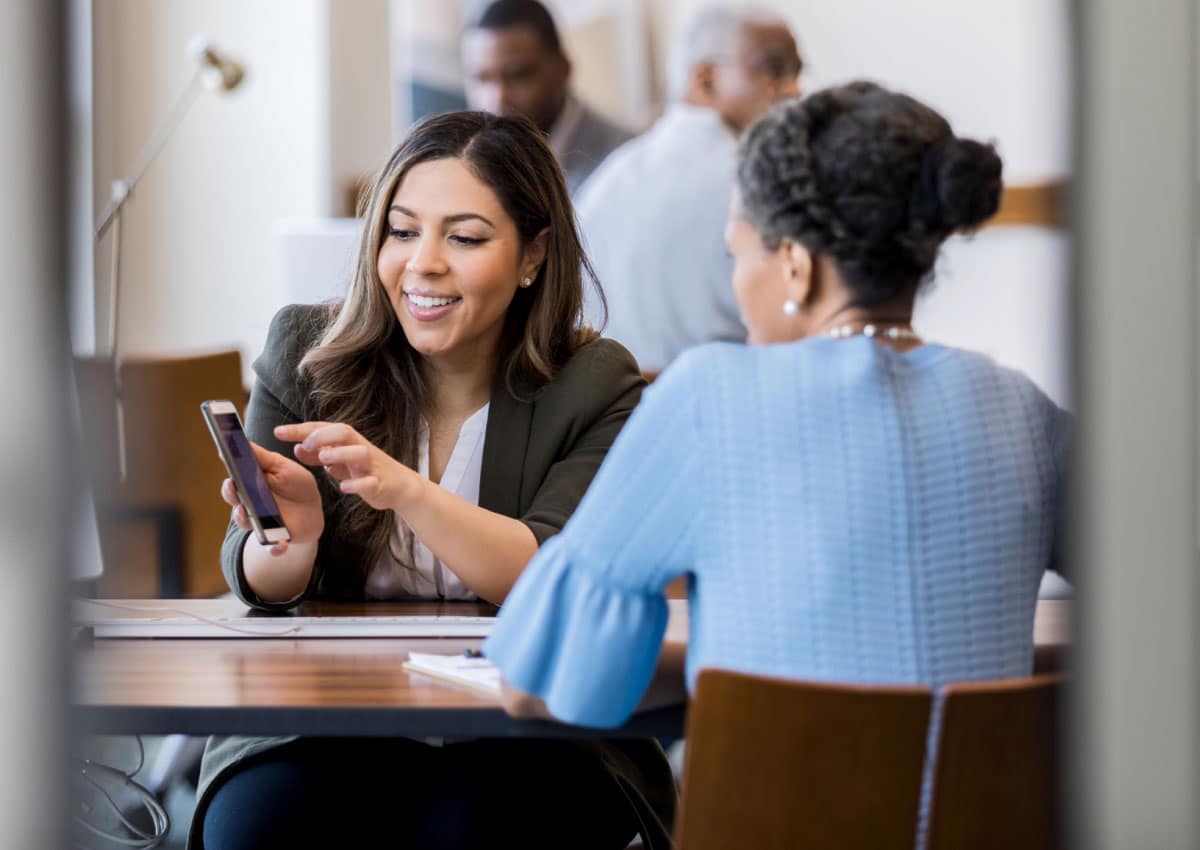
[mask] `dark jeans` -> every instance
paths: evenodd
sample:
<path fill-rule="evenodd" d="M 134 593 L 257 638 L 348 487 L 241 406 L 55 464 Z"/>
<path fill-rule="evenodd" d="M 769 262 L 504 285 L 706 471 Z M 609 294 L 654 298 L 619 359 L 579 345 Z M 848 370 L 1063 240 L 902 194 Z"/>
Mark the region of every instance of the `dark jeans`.
<path fill-rule="evenodd" d="M 592 753 L 560 740 L 488 739 L 435 747 L 407 739 L 301 739 L 257 758 L 225 780 L 212 798 L 203 819 L 204 850 L 226 850 L 315 847 L 345 848 L 498 848 L 503 847 L 608 850 L 623 849 L 636 834 L 635 814 L 621 789 Z"/>

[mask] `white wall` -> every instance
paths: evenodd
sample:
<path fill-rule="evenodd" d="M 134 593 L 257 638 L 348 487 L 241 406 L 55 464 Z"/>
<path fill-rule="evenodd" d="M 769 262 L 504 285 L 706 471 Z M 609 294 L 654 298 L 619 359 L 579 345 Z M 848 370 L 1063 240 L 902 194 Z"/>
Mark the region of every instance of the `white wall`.
<path fill-rule="evenodd" d="M 911 93 L 947 115 L 959 133 L 997 140 L 1006 164 L 1006 178 L 1020 184 L 1061 177 L 1070 170 L 1071 67 L 1069 2 L 1065 0 L 907 0 L 901 4 L 867 0 L 723 0 L 732 6 L 751 6 L 776 10 L 793 25 L 805 63 L 804 86 L 807 90 L 865 77 Z M 670 33 L 690 13 L 713 0 L 652 0 L 657 50 L 665 51 Z"/>
<path fill-rule="evenodd" d="M 384 164 L 392 148 L 389 10 L 389 0 L 335 0 L 329 7 L 330 103 L 330 164 L 335 213 L 352 215 L 354 210 L 341 208 L 347 186 L 367 175 L 372 175 Z"/>
<path fill-rule="evenodd" d="M 331 198 L 328 170 L 328 98 L 325 91 L 326 55 L 324 4 L 318 0 L 210 0 L 204 3 L 164 3 L 157 0 L 96 0 L 96 203 L 107 198 L 109 182 L 130 167 L 139 149 L 185 85 L 194 67 L 186 45 L 199 32 L 248 67 L 244 85 L 226 97 L 207 93 L 198 102 L 148 173 L 125 212 L 120 325 L 121 345 L 127 354 L 236 346 L 248 353 L 261 342 L 274 306 L 268 303 L 268 242 L 272 220 L 280 216 L 325 214 Z M 106 258 L 97 261 L 100 314 L 107 318 Z M 106 323 L 97 336 L 105 339 Z"/>
<path fill-rule="evenodd" d="M 121 319 L 123 348 L 128 354 L 237 346 L 248 361 L 260 351 L 269 318 L 280 305 L 270 283 L 277 268 L 269 243 L 278 219 L 315 219 L 343 212 L 346 183 L 378 168 L 392 146 L 390 64 L 405 64 L 389 34 L 441 21 L 440 41 L 456 35 L 457 9 L 441 7 L 430 16 L 432 0 L 390 3 L 386 0 L 207 0 L 203 3 L 154 0 L 94 0 L 94 207 L 102 208 L 112 179 L 127 172 L 144 140 L 166 113 L 193 68 L 185 46 L 199 32 L 249 66 L 247 81 L 232 97 L 204 96 L 185 120 L 127 208 Z M 1069 172 L 1069 59 L 1068 0 L 914 0 L 898 5 L 865 0 L 759 0 L 790 18 L 808 67 L 804 83 L 809 88 L 864 76 L 909 91 L 943 111 L 959 132 L 995 140 L 1006 162 L 1006 179 L 1017 183 L 1065 177 Z M 918 309 L 918 327 L 933 339 L 985 350 L 1032 375 L 1055 399 L 1065 402 L 1066 237 L 1061 233 L 1025 234 L 997 229 L 949 246 L 938 282 Z M 586 32 L 586 19 L 606 8 L 647 17 L 645 32 L 631 25 L 621 42 L 652 36 L 658 52 L 641 71 L 659 67 L 672 28 L 706 0 L 620 0 L 574 7 L 568 16 Z M 107 239 L 97 257 L 96 346 L 107 345 Z M 605 79 L 605 68 L 583 67 L 606 59 L 580 56 L 580 83 Z M 618 79 L 625 60 L 610 56 L 609 95 L 629 86 Z"/>
<path fill-rule="evenodd" d="M 1071 61 L 1068 4 L 1065 0 L 1004 0 L 1000 2 L 955 2 L 951 0 L 909 0 L 899 5 L 860 0 L 838 0 L 838 15 L 822 15 L 824 3 L 796 4 L 795 20 L 811 65 L 812 84 L 825 85 L 859 77 L 877 78 L 892 86 L 912 92 L 947 116 L 960 134 L 995 140 L 1006 163 L 1006 180 L 1016 184 L 1061 177 L 1070 170 Z"/>
<path fill-rule="evenodd" d="M 915 326 L 925 337 L 942 343 L 981 352 L 1030 376 L 1058 405 L 1071 406 L 1071 388 L 1067 357 L 1071 327 L 1067 289 L 1070 271 L 1070 243 L 1063 231 L 1026 227 L 999 227 L 988 229 L 973 237 L 953 237 L 944 247 L 931 285 L 920 295 L 914 320 Z"/>
<path fill-rule="evenodd" d="M 901 4 L 867 0 L 732 0 L 734 5 L 752 5 L 778 10 L 793 25 L 807 69 L 801 80 L 805 91 L 864 77 L 914 95 L 942 112 L 961 134 L 994 142 L 1005 162 L 1005 182 L 1015 184 L 1064 179 L 1071 173 L 1071 32 L 1068 0 L 907 0 Z M 984 351 L 1030 375 L 1056 402 L 1069 403 L 1067 327 L 1068 235 L 1063 231 L 993 228 L 969 240 L 951 239 L 938 266 L 935 282 L 918 304 L 916 327 L 931 340 Z M 662 0 L 651 3 L 657 49 L 664 51 L 671 31 L 691 12 L 710 0 Z"/>
<path fill-rule="evenodd" d="M 653 0 L 547 0 L 561 29 L 565 49 L 572 60 L 573 70 L 571 83 L 574 90 L 599 112 L 632 129 L 644 129 L 656 116 L 659 99 L 655 96 L 653 74 L 655 66 L 650 50 L 651 44 L 649 7 Z"/>
<path fill-rule="evenodd" d="M 230 95 L 203 94 L 146 176 L 125 212 L 120 325 L 121 347 L 126 354 L 175 352 L 233 346 L 241 349 L 247 364 L 260 351 L 271 315 L 279 308 L 271 287 L 271 236 L 277 219 L 331 215 L 341 207 L 346 180 L 377 167 L 390 148 L 386 0 L 339 3 L 328 0 L 206 0 L 202 3 L 153 0 L 94 0 L 95 206 L 98 212 L 108 198 L 111 179 L 126 174 L 146 138 L 166 115 L 194 68 L 186 46 L 198 32 L 247 66 L 246 82 Z M 97 255 L 97 346 L 107 347 L 108 238 Z"/>

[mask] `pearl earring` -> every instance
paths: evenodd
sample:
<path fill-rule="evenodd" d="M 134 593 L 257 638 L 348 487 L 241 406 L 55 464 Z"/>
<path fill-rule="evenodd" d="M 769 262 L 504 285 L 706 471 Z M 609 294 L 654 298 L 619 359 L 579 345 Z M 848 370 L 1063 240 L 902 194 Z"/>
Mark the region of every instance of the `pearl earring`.
<path fill-rule="evenodd" d="M 533 282 L 532 277 L 527 276 L 522 279 L 520 286 L 523 288 L 527 288 L 531 286 Z"/>
<path fill-rule="evenodd" d="M 797 314 L 799 309 L 799 303 L 794 299 L 788 299 L 783 304 L 782 310 L 785 315 L 789 316 L 793 316 Z"/>

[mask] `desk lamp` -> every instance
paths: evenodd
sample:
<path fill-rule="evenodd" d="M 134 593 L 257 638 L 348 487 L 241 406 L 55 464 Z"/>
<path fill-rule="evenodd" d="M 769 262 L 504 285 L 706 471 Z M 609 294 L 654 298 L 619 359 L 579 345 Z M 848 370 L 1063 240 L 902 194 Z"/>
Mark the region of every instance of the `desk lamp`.
<path fill-rule="evenodd" d="M 111 199 L 101 214 L 95 234 L 97 244 L 111 228 L 113 235 L 111 258 L 109 314 L 109 348 L 112 362 L 119 472 L 121 481 L 126 481 L 127 473 L 124 415 L 118 340 L 119 293 L 121 248 L 121 217 L 123 209 L 143 175 L 182 121 L 203 89 L 223 93 L 232 92 L 243 80 L 246 71 L 242 65 L 222 55 L 203 38 L 196 38 L 189 47 L 197 65 L 193 74 L 166 117 L 142 148 L 128 176 L 113 182 Z"/>

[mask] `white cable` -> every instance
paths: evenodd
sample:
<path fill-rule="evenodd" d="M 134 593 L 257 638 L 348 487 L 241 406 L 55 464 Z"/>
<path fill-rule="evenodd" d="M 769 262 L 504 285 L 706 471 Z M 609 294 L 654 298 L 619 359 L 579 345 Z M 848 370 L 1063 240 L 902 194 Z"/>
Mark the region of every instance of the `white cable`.
<path fill-rule="evenodd" d="M 126 773 L 127 778 L 131 779 L 139 773 L 144 766 L 145 760 L 145 750 L 142 739 L 140 735 L 135 735 L 135 740 L 138 746 L 139 755 L 137 767 Z"/>
<path fill-rule="evenodd" d="M 122 825 L 136 836 L 136 842 L 153 841 L 156 837 L 151 833 L 146 833 L 136 825 L 129 821 L 111 795 L 94 779 L 86 773 L 86 767 L 81 770 L 81 777 L 97 791 L 102 795 Z M 77 816 L 77 820 L 88 829 L 103 834 L 103 831 Z M 155 827 L 159 823 L 151 808 L 152 817 Z M 99 766 L 92 762 L 89 766 L 94 768 Z M 113 840 L 123 841 L 131 839 L 117 839 Z"/>
<path fill-rule="evenodd" d="M 164 607 L 136 606 L 92 599 L 84 599 L 83 603 L 116 609 L 148 613 L 170 613 L 181 614 L 187 617 L 215 627 L 237 633 L 266 637 L 280 637 L 302 631 L 302 626 L 293 626 L 283 629 L 270 631 L 242 628 L 223 623 L 183 609 Z"/>
<path fill-rule="evenodd" d="M 87 759 L 81 760 L 78 777 L 96 790 L 111 809 L 121 824 L 133 837 L 111 833 L 89 822 L 78 814 L 73 815 L 75 821 L 90 832 L 108 841 L 141 850 L 149 850 L 159 845 L 170 831 L 170 817 L 155 795 L 132 778 L 144 765 L 144 747 L 140 736 L 135 736 L 139 747 L 139 766 L 131 773 Z M 100 776 L 119 779 L 124 787 L 136 797 L 141 806 L 149 813 L 152 823 L 152 832 L 146 832 L 129 820 L 113 798 L 89 771 Z"/>

